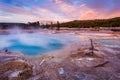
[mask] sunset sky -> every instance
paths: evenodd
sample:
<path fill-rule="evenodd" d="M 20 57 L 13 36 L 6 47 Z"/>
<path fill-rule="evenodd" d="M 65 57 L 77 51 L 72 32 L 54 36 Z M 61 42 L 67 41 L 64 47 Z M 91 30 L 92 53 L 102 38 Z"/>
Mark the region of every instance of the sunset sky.
<path fill-rule="evenodd" d="M 116 17 L 120 16 L 120 0 L 0 0 L 0 22 L 30 22 L 39 21 L 43 22 L 52 21 L 60 21 L 62 22 L 74 20 L 79 20 L 96 19 L 104 19 L 109 18 Z"/>

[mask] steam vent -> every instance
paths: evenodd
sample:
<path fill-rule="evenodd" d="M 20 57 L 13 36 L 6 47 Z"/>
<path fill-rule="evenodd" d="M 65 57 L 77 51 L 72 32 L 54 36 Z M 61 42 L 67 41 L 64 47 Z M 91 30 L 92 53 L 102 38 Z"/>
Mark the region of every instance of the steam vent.
<path fill-rule="evenodd" d="M 0 0 L 0 80 L 120 80 L 120 6 L 120 0 L 62 0 Z"/>

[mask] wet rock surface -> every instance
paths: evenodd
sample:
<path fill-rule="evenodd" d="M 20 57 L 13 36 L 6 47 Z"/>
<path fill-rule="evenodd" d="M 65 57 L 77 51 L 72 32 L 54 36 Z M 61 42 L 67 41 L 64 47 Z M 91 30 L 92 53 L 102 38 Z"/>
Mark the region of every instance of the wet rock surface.
<path fill-rule="evenodd" d="M 23 79 L 24 80 L 32 76 L 32 71 L 31 67 L 27 64 L 23 62 L 14 61 L 11 61 L 7 62 L 3 64 L 0 65 L 0 80 L 22 80 Z"/>
<path fill-rule="evenodd" d="M 97 43 L 97 39 L 96 35 L 94 39 L 93 39 L 95 43 L 93 43 L 94 45 L 94 49 L 92 52 L 90 44 L 86 45 L 86 44 L 83 45 L 81 42 L 81 46 L 75 51 L 73 51 L 67 55 L 67 57 L 64 52 L 59 54 L 63 56 L 63 57 L 62 57 L 58 55 L 51 55 L 47 54 L 36 57 L 32 58 L 34 57 L 21 56 L 17 56 L 10 54 L 4 55 L 0 55 L 0 80 L 120 80 L 120 46 L 108 46 Z M 90 43 L 88 42 L 87 42 L 87 38 L 85 43 Z M 66 57 L 64 57 L 65 55 Z"/>

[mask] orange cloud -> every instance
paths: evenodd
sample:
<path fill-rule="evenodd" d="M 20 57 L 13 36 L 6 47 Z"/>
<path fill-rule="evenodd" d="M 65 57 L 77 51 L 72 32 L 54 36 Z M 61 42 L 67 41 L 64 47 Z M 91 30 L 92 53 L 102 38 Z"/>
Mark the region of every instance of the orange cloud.
<path fill-rule="evenodd" d="M 59 2 L 56 3 L 58 8 L 60 11 L 61 12 L 65 14 L 64 16 L 70 20 L 83 20 L 98 19 L 103 19 L 110 18 L 118 16 L 120 16 L 120 11 L 115 10 L 117 11 L 115 12 L 116 11 L 111 12 L 113 11 L 102 10 L 98 10 L 92 7 L 89 7 L 87 4 L 83 3 L 85 4 L 81 4 L 78 6 L 72 5 L 74 4 L 65 3 L 64 0 L 57 0 L 61 2 L 57 3 Z"/>
<path fill-rule="evenodd" d="M 108 18 L 119 17 L 120 15 L 120 11 L 113 11 L 115 12 L 107 13 L 106 14 L 106 18 Z"/>
<path fill-rule="evenodd" d="M 58 3 L 62 3 L 62 0 L 55 0 L 55 3 L 60 4 Z"/>
<path fill-rule="evenodd" d="M 98 13 L 91 9 L 88 9 L 90 10 L 83 12 L 85 13 L 80 15 L 80 19 L 93 19 L 97 18 L 97 15 Z"/>
<path fill-rule="evenodd" d="M 75 4 L 69 3 L 73 0 L 53 0 L 53 1 L 48 4 L 48 5 L 43 7 L 37 6 L 33 5 L 35 6 L 28 6 L 30 7 L 26 6 L 25 7 L 23 6 L 19 7 L 11 5 L 5 4 L 0 4 L 0 11 L 5 11 L 3 12 L 10 14 L 8 15 L 0 15 L 0 21 L 10 21 L 17 22 L 15 21 L 21 22 L 25 22 L 32 21 L 30 22 L 37 21 L 45 21 L 43 22 L 48 21 L 46 22 L 51 21 L 59 21 L 64 22 L 62 21 L 78 20 L 95 19 L 99 19 L 110 18 L 118 16 L 120 16 L 120 12 L 119 8 L 116 8 L 112 10 L 111 9 L 107 10 L 105 7 L 104 11 L 102 8 L 102 10 L 97 7 L 96 9 L 93 5 L 92 7 L 86 3 L 82 3 L 78 5 L 73 5 Z M 103 6 L 101 5 L 100 3 L 99 5 Z"/>

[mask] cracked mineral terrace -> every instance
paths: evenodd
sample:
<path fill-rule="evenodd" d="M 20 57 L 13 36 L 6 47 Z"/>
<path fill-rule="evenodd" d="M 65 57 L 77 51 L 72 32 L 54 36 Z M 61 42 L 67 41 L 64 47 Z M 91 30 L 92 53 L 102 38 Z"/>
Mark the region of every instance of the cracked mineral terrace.
<path fill-rule="evenodd" d="M 120 80 L 120 35 L 119 33 L 109 32 L 111 33 L 101 32 L 78 32 L 80 31 L 72 32 L 65 32 L 61 31 L 58 33 L 55 34 L 68 34 L 73 35 L 79 38 L 80 40 L 61 50 L 59 50 L 51 54 L 43 54 L 38 56 L 34 56 L 34 57 L 21 54 L 22 53 L 16 53 L 10 52 L 10 54 L 8 54 L 5 52 L 0 52 L 0 80 Z M 91 41 L 89 40 L 93 40 L 92 41 L 93 48 L 91 48 Z"/>

